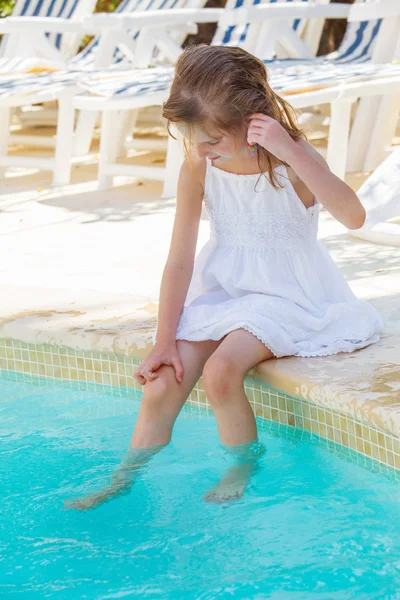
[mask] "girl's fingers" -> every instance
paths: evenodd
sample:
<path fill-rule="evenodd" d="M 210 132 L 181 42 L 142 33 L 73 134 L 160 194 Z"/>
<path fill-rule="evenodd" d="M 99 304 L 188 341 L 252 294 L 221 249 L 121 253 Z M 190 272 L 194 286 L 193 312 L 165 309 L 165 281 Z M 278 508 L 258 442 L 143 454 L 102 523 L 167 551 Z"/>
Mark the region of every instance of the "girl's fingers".
<path fill-rule="evenodd" d="M 146 367 L 143 367 L 141 370 L 141 375 L 147 380 L 153 380 L 157 378 L 158 376 L 158 374 L 150 369 Z"/>
<path fill-rule="evenodd" d="M 256 119 L 258 119 L 265 122 L 269 122 L 274 121 L 274 119 L 262 113 L 255 113 L 250 116 L 250 120 L 252 121 Z"/>
<path fill-rule="evenodd" d="M 262 140 L 262 136 L 259 134 L 253 132 L 253 133 L 248 135 L 247 140 L 249 144 L 257 143 Z"/>
<path fill-rule="evenodd" d="M 149 367 L 143 366 L 139 366 L 134 372 L 133 377 L 138 381 L 140 385 L 145 385 L 146 382 L 150 380 L 156 379 L 159 375 L 148 368 Z"/>
<path fill-rule="evenodd" d="M 265 129 L 265 128 L 267 124 L 265 121 L 261 121 L 261 120 L 256 119 L 251 121 L 249 128 L 255 127 Z"/>
<path fill-rule="evenodd" d="M 184 371 L 182 363 L 180 359 L 181 358 L 176 358 L 172 361 L 172 365 L 175 371 L 175 375 L 178 382 L 179 383 L 181 383 L 183 379 Z"/>
<path fill-rule="evenodd" d="M 136 370 L 133 375 L 134 379 L 136 379 L 140 385 L 145 385 L 146 381 L 146 380 L 141 374 L 141 373 Z"/>

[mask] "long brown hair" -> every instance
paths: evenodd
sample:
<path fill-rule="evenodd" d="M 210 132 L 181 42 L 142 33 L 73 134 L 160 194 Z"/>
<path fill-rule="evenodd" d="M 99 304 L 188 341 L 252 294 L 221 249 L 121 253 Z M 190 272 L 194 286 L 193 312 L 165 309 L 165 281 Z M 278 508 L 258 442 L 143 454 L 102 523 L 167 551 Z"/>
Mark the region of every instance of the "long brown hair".
<path fill-rule="evenodd" d="M 202 44 L 187 47 L 176 62 L 175 73 L 169 97 L 163 106 L 163 117 L 168 120 L 168 131 L 171 123 L 183 122 L 190 129 L 195 125 L 199 125 L 206 131 L 211 129 L 227 134 L 234 134 L 241 129 L 244 120 L 255 113 L 263 113 L 277 120 L 295 141 L 306 136 L 298 126 L 294 108 L 271 89 L 268 80 L 268 73 L 264 63 L 243 49 L 234 47 L 210 46 Z M 274 173 L 273 164 L 283 164 L 262 147 L 258 147 L 258 164 L 261 174 L 266 173 L 272 185 L 276 188 L 281 187 Z"/>

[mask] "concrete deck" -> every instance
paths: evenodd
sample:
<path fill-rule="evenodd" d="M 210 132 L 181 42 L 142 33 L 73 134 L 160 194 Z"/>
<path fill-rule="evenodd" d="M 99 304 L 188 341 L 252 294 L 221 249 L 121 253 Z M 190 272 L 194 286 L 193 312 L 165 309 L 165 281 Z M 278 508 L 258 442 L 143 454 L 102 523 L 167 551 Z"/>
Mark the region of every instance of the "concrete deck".
<path fill-rule="evenodd" d="M 64 189 L 50 189 L 50 175 L 19 169 L 9 169 L 0 196 L 0 251 L 3 258 L 0 265 L 0 337 L 13 338 L 28 342 L 57 344 L 82 349 L 91 349 L 146 356 L 155 324 L 159 284 L 168 249 L 173 222 L 175 200 L 160 200 L 161 184 L 152 182 L 137 184 L 118 178 L 114 189 L 104 192 L 96 191 L 96 170 L 94 164 L 74 168 L 73 184 Z M 267 361 L 258 367 L 255 377 L 283 391 L 350 413 L 355 417 L 399 436 L 400 428 L 400 249 L 363 242 L 349 237 L 344 227 L 333 219 L 326 211 L 321 211 L 319 234 L 357 296 L 370 301 L 382 314 L 385 321 L 385 332 L 380 343 L 354 353 L 317 358 L 286 358 Z M 200 225 L 199 246 L 208 238 L 208 223 L 204 214 Z M 365 177 L 353 176 L 348 180 L 355 190 Z M 158 161 L 160 157 L 152 155 L 145 160 Z"/>

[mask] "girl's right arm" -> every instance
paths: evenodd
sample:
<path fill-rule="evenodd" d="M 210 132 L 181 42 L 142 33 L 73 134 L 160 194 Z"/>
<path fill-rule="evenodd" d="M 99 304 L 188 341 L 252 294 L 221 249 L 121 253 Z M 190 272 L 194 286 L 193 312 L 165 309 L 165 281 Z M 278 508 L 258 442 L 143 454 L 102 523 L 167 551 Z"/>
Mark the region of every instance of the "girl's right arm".
<path fill-rule="evenodd" d="M 148 381 L 158 377 L 156 371 L 163 363 L 174 367 L 177 382 L 181 382 L 183 378 L 183 367 L 176 346 L 175 332 L 186 297 L 193 271 L 196 247 L 202 206 L 205 172 L 205 160 L 192 155 L 190 160 L 185 160 L 180 171 L 177 190 L 177 202 L 175 218 L 170 248 L 161 283 L 156 341 L 152 350 L 134 374 L 139 383 L 143 385 Z"/>

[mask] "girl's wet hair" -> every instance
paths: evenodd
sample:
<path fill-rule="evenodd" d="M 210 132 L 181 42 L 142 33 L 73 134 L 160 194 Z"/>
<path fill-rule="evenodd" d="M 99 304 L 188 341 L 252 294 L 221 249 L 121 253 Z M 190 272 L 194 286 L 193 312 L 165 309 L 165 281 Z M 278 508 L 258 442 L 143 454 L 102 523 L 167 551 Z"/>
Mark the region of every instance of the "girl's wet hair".
<path fill-rule="evenodd" d="M 243 126 L 243 121 L 255 113 L 263 113 L 277 120 L 295 141 L 305 137 L 303 131 L 297 126 L 295 110 L 272 90 L 268 82 L 268 72 L 263 62 L 241 48 L 212 46 L 202 44 L 186 48 L 177 61 L 174 78 L 168 99 L 163 106 L 163 115 L 169 124 L 183 122 L 189 130 L 189 142 L 194 125 L 200 126 L 210 135 L 215 137 L 216 131 L 220 134 L 236 134 Z M 274 188 L 281 187 L 273 170 L 273 163 L 281 163 L 264 148 L 258 147 L 258 162 L 261 173 L 266 173 Z"/>

